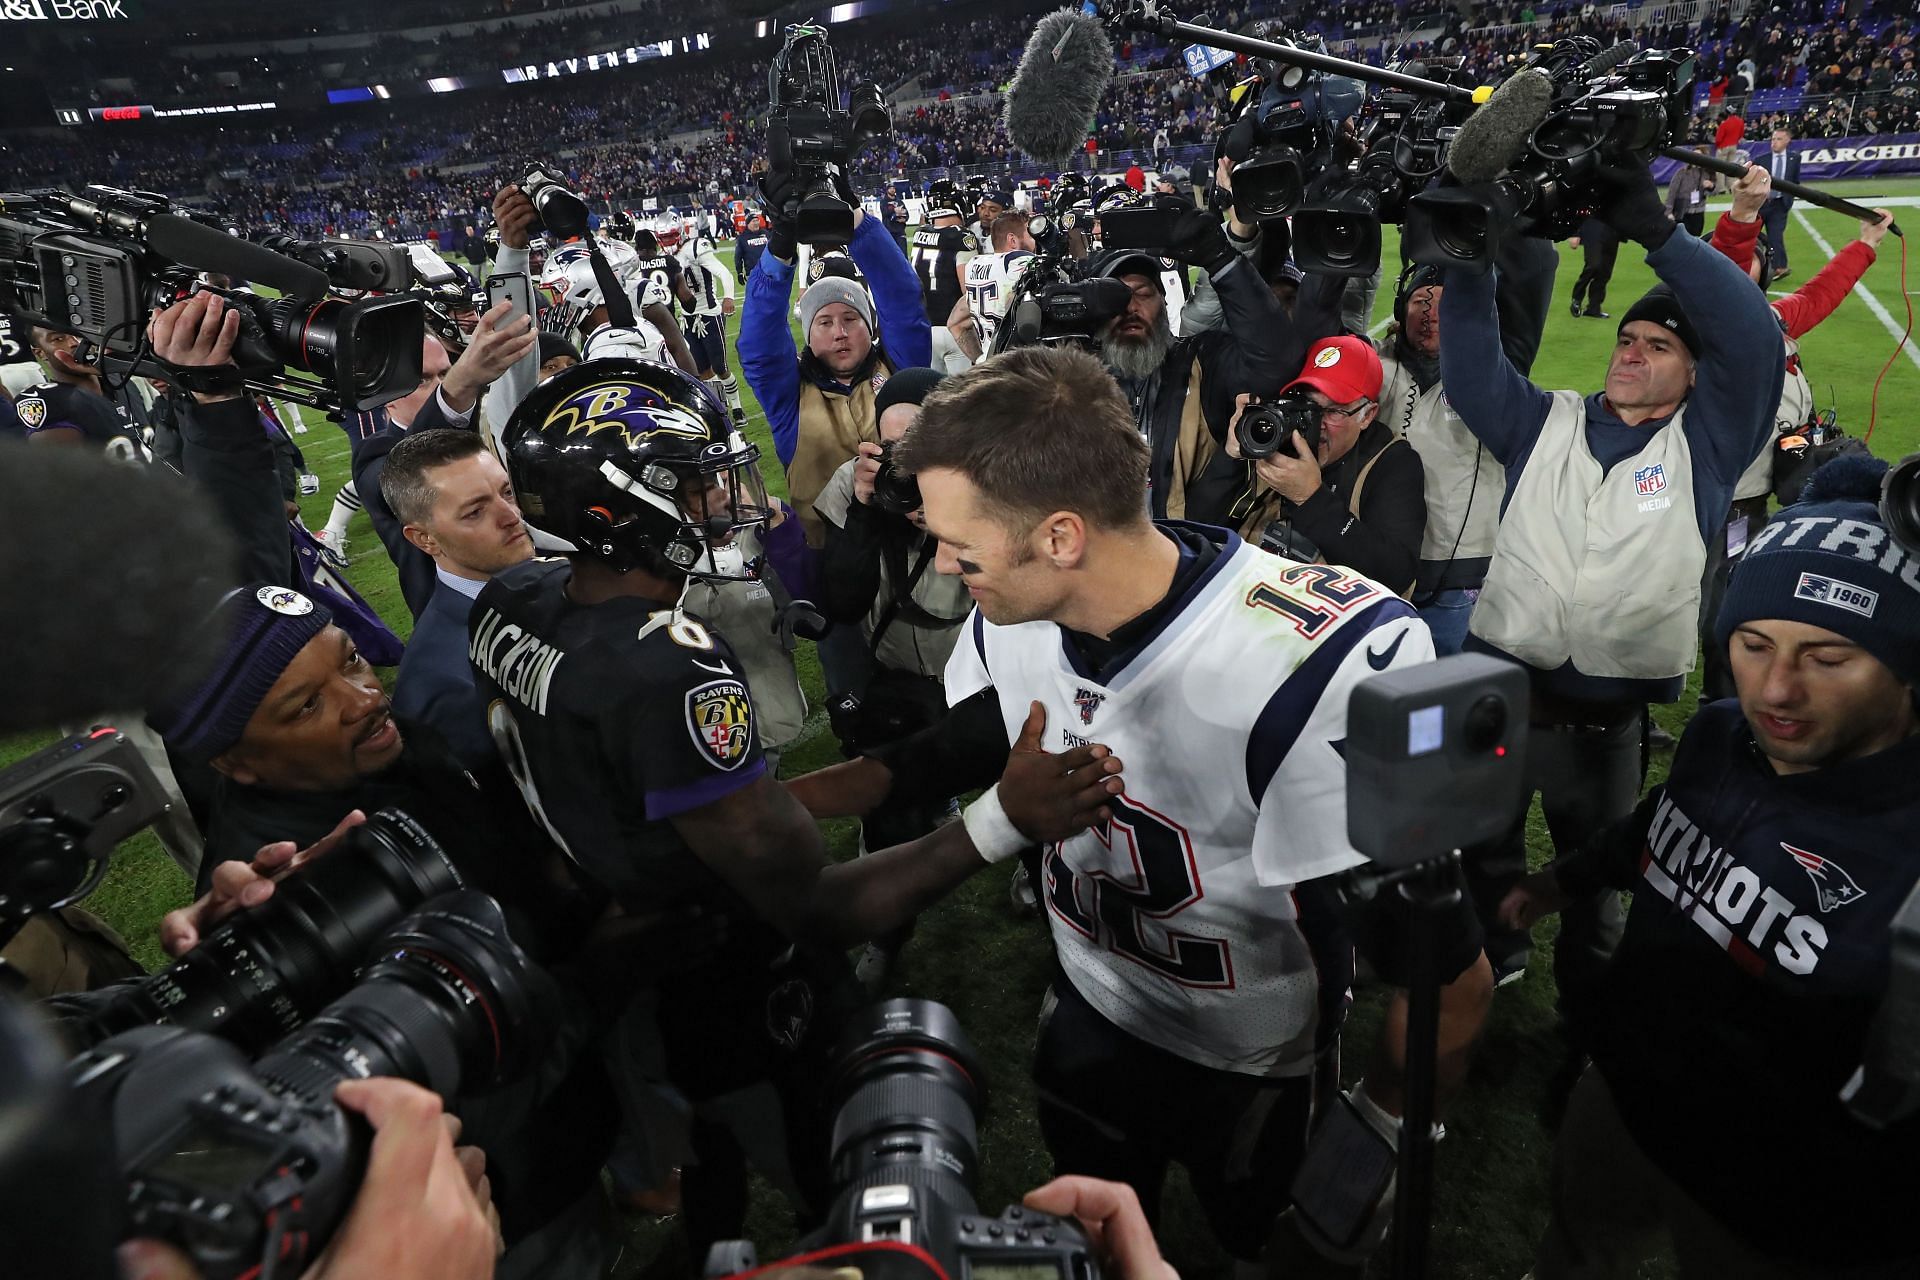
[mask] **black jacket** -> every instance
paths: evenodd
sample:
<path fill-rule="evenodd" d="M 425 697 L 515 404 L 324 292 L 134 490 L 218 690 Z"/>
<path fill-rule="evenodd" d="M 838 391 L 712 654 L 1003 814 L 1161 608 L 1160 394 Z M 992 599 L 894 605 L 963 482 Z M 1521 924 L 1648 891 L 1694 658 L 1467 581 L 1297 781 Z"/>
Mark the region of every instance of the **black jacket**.
<path fill-rule="evenodd" d="M 1154 518 L 1165 518 L 1182 415 L 1187 402 L 1193 367 L 1197 359 L 1202 374 L 1202 412 L 1215 442 L 1224 443 L 1239 392 L 1271 397 L 1304 364 L 1306 344 L 1251 264 L 1238 258 L 1212 278 L 1225 317 L 1225 326 L 1177 339 L 1161 368 L 1148 378 L 1125 388 L 1135 403 L 1137 416 L 1152 452 L 1150 476 L 1151 507 Z M 1223 524 L 1232 494 L 1244 484 L 1245 467 L 1222 452 L 1202 475 L 1188 478 L 1184 518 L 1199 523 Z"/>
<path fill-rule="evenodd" d="M 432 558 L 406 540 L 401 523 L 386 502 L 379 485 L 388 452 L 411 431 L 452 428 L 440 408 L 437 394 L 429 398 L 412 424 L 405 426 L 390 422 L 369 437 L 355 442 L 352 448 L 352 476 L 362 504 L 396 569 L 402 594 L 414 619 L 418 621 L 433 593 L 437 582 Z"/>
<path fill-rule="evenodd" d="M 1346 566 L 1399 592 L 1414 583 L 1426 517 L 1423 467 L 1416 451 L 1395 436 L 1387 424 L 1377 419 L 1365 429 L 1347 454 L 1323 469 L 1321 487 L 1299 505 L 1283 499 L 1278 501 L 1278 517 L 1307 539 L 1329 564 Z M 1376 456 L 1378 460 L 1368 473 L 1357 516 L 1350 508 L 1350 499 L 1360 474 Z"/>
<path fill-rule="evenodd" d="M 263 428 L 258 407 L 250 395 L 206 405 L 184 400 L 175 401 L 180 441 L 180 467 L 184 474 L 204 491 L 243 550 L 238 581 L 292 582 L 297 580 L 293 548 L 288 533 L 287 517 L 276 468 L 277 446 Z"/>

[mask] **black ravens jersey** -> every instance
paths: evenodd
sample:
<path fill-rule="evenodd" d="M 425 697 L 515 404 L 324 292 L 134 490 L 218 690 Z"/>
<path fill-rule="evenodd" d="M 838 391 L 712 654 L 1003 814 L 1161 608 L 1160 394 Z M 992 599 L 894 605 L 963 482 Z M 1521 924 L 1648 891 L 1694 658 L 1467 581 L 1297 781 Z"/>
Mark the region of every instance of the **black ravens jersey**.
<path fill-rule="evenodd" d="M 682 266 L 676 256 L 663 252 L 652 255 L 642 255 L 638 258 L 635 291 L 636 311 L 658 302 L 673 308 L 679 303 L 682 278 Z"/>
<path fill-rule="evenodd" d="M 701 908 L 708 918 L 726 919 L 727 946 L 661 985 L 659 1015 L 675 1084 L 706 1096 L 761 1078 L 774 1045 L 769 1043 L 769 1008 L 783 982 L 775 963 L 788 943 L 690 849 L 668 819 L 719 800 L 765 774 L 748 685 L 727 642 L 690 616 L 657 602 L 628 597 L 586 607 L 567 598 L 571 566 L 550 559 L 525 563 L 492 578 L 475 603 L 469 623 L 469 656 L 493 739 L 533 814 L 584 874 L 634 914 Z"/>
<path fill-rule="evenodd" d="M 30 345 L 30 331 L 28 325 L 16 323 L 5 311 L 0 311 L 0 365 L 31 364 L 34 359 Z"/>
<path fill-rule="evenodd" d="M 28 436 L 45 431 L 64 429 L 78 431 L 90 445 L 98 447 L 110 460 L 146 463 L 151 456 L 130 416 L 104 397 L 80 387 L 44 381 L 25 389 L 14 403 L 16 412 Z"/>
<path fill-rule="evenodd" d="M 980 241 L 964 227 L 956 226 L 942 228 L 923 226 L 916 230 L 912 238 L 911 259 L 922 288 L 923 300 L 929 321 L 937 326 L 944 326 L 962 292 L 961 273 L 966 262 L 980 251 Z"/>

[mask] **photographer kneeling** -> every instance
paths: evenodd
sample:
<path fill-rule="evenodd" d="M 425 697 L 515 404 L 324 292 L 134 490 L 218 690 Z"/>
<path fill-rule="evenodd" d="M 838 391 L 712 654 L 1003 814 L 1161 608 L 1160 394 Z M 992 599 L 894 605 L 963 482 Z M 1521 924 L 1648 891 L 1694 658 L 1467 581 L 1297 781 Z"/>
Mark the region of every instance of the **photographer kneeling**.
<path fill-rule="evenodd" d="M 926 532 L 916 482 L 891 468 L 891 451 L 918 417 L 920 403 L 943 376 L 933 369 L 909 369 L 890 377 L 875 398 L 880 443 L 861 442 L 858 456 L 836 470 L 815 502 L 827 536 L 819 573 L 822 609 L 830 621 L 859 635 L 867 659 L 831 705 L 832 725 L 849 757 L 925 728 L 946 714 L 942 675 L 971 604 L 964 582 L 931 569 L 937 543 Z M 947 808 L 942 804 L 882 805 L 864 818 L 862 849 L 886 848 L 927 834 Z M 909 933 L 908 928 L 867 946 L 856 973 L 870 989 L 878 986 Z"/>
<path fill-rule="evenodd" d="M 1296 560 L 1341 564 L 1407 595 L 1413 586 L 1426 517 L 1423 470 L 1419 455 L 1378 416 L 1384 367 L 1371 344 L 1363 338 L 1342 336 L 1316 342 L 1300 374 L 1271 406 L 1242 404 L 1226 443 L 1229 456 L 1253 462 L 1254 483 L 1232 506 L 1229 516 L 1244 538 Z"/>

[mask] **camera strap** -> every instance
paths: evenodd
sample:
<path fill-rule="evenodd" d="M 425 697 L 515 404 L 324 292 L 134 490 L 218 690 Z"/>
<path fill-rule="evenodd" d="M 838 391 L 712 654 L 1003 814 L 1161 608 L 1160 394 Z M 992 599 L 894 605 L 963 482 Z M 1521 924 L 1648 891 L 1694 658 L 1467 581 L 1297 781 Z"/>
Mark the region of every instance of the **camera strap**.
<path fill-rule="evenodd" d="M 924 537 L 921 551 L 903 587 L 894 593 L 882 611 L 870 637 L 870 654 L 877 658 L 878 650 L 887 630 L 896 619 L 905 601 L 910 598 L 935 555 L 935 544 L 932 538 Z"/>
<path fill-rule="evenodd" d="M 617 274 L 606 259 L 596 239 L 590 234 L 587 238 L 590 264 L 605 301 L 609 324 L 615 328 L 632 329 L 636 327 L 632 301 Z"/>

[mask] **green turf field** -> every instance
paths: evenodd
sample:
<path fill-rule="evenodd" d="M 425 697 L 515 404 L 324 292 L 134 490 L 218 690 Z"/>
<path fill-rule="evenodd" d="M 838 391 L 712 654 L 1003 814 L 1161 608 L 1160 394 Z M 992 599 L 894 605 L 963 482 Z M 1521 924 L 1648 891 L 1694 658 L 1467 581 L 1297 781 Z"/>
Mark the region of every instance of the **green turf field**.
<path fill-rule="evenodd" d="M 1544 1188 L 1551 1137 L 1541 1118 L 1550 1101 L 1549 1076 L 1559 1060 L 1550 957 L 1540 949 L 1525 980 L 1499 992 L 1468 1092 L 1448 1118 L 1449 1137 L 1440 1147 L 1433 1251 L 1436 1277 L 1510 1280 L 1526 1271 L 1544 1216 Z M 894 984 L 895 992 L 935 998 L 952 1004 L 985 1056 L 992 1087 L 991 1112 L 982 1134 L 982 1203 L 993 1211 L 1050 1172 L 1035 1124 L 1026 1064 L 1050 953 L 1041 922 L 1009 913 L 1005 867 L 985 872 L 924 918 Z M 1906 322 L 1899 241 L 1890 238 L 1862 286 L 1890 319 L 1891 331 L 1861 297 L 1851 298 L 1801 345 L 1820 408 L 1833 407 L 1850 433 L 1866 432 L 1872 387 Z M 90 903 L 127 936 L 151 965 L 160 958 L 151 938 L 158 915 L 188 899 L 188 885 L 149 835 L 124 845 L 106 884 Z M 1565 307 L 1581 254 L 1563 247 L 1556 302 L 1533 376 L 1542 387 L 1592 390 L 1600 385 L 1615 323 L 1570 317 Z M 1891 460 L 1920 447 L 1920 359 L 1911 346 L 1895 360 L 1881 387 L 1873 450 Z M 1168 1256 L 1188 1275 L 1219 1274 L 1223 1261 L 1176 1176 L 1161 1233 Z M 1855 221 L 1801 204 L 1790 223 L 1791 289 L 1858 231 Z M 301 505 L 310 528 L 324 525 L 332 493 L 348 476 L 347 439 L 332 425 L 310 415 L 308 433 L 297 438 L 323 487 Z M 353 527 L 351 579 L 404 636 L 409 621 L 383 550 L 363 517 Z M 691 1275 L 671 1228 L 636 1221 L 622 1275 Z M 1617 316 L 1654 281 L 1635 246 L 1623 246 L 1606 305 Z M 782 767 L 789 773 L 809 771 L 839 758 L 818 710 Z M 787 1217 L 774 1196 L 761 1195 L 752 1225 L 765 1262 L 791 1241 Z M 1379 994 L 1364 995 L 1347 1044 L 1350 1071 L 1364 1063 L 1378 1018 Z M 1920 178 L 1839 184 L 1835 189 L 1858 201 L 1900 196 L 1920 204 Z M 763 420 L 750 403 L 752 434 L 767 452 L 769 486 L 784 491 Z M 810 647 L 800 655 L 803 683 L 817 706 L 823 689 Z M 1690 700 L 1656 713 L 1677 734 L 1692 708 Z M 836 824 L 829 836 L 839 857 L 853 849 L 851 824 Z M 1549 856 L 1536 809 L 1532 839 L 1536 862 Z M 8 761 L 47 738 L 14 741 L 0 758 Z M 1382 320 L 1391 310 L 1391 271 L 1375 313 Z M 1894 211 L 1920 230 L 1920 207 Z M 1398 236 L 1388 228 L 1386 257 L 1395 261 Z M 1920 262 L 1905 289 L 1920 290 Z"/>

